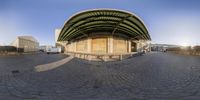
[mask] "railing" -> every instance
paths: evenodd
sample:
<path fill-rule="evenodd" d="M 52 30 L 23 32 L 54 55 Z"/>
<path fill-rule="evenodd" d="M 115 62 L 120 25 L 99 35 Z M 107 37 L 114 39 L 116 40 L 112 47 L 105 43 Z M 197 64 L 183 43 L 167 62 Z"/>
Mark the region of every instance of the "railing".
<path fill-rule="evenodd" d="M 127 53 L 89 53 L 75 52 L 65 52 L 65 54 L 71 55 L 75 57 L 81 58 L 89 60 L 100 60 L 107 61 L 118 60 L 122 60 L 122 59 L 130 57 L 139 53 L 135 52 Z"/>

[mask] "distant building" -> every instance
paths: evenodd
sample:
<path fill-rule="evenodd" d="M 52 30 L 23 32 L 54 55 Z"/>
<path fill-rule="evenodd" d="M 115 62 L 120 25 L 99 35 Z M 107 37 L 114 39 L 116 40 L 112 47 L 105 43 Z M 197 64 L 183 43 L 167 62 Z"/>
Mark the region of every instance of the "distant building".
<path fill-rule="evenodd" d="M 165 51 L 170 48 L 174 48 L 179 47 L 178 45 L 174 45 L 166 44 L 151 44 L 151 50 L 154 51 Z"/>
<path fill-rule="evenodd" d="M 13 46 L 14 46 L 19 50 L 25 52 L 34 52 L 39 50 L 39 43 L 34 37 L 30 36 L 19 36 L 10 44 Z"/>
<path fill-rule="evenodd" d="M 55 42 L 56 44 L 55 45 L 56 47 L 61 49 L 61 52 L 64 52 L 66 47 L 66 41 L 63 42 L 59 41 L 58 40 L 59 36 L 61 32 L 61 29 L 56 29 L 55 32 Z"/>
<path fill-rule="evenodd" d="M 59 36 L 61 31 L 61 29 L 56 29 L 55 32 L 55 42 L 57 42 Z"/>

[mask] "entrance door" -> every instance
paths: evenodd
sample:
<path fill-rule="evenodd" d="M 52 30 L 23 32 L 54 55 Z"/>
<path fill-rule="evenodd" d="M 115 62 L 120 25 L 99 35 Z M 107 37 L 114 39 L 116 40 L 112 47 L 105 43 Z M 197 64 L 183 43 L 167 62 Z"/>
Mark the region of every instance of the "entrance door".
<path fill-rule="evenodd" d="M 131 52 L 137 52 L 137 43 L 133 42 L 131 42 Z"/>

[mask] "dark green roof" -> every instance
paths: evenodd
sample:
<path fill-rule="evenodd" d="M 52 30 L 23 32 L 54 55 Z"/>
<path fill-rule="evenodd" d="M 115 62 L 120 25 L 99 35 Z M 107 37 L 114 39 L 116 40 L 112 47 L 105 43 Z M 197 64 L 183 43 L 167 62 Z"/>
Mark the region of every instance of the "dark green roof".
<path fill-rule="evenodd" d="M 96 32 L 108 32 L 113 35 L 117 35 L 118 33 L 123 34 L 130 38 L 134 39 L 138 39 L 151 40 L 150 35 L 149 37 L 148 31 L 141 19 L 132 13 L 125 11 L 109 9 L 99 9 L 95 10 L 89 10 L 78 13 L 71 17 L 64 25 L 59 36 L 58 41 L 67 41 L 75 39 L 79 37 L 86 37 L 89 35 L 88 34 Z"/>

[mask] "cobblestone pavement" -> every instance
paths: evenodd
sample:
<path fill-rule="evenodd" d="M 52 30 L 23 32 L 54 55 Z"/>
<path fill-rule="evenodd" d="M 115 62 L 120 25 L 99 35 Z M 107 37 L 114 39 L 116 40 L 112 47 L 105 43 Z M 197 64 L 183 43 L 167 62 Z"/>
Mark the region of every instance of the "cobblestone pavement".
<path fill-rule="evenodd" d="M 146 55 L 130 58 L 122 61 L 112 62 L 91 62 L 75 58 L 57 68 L 41 72 L 34 71 L 34 67 L 38 65 L 45 64 L 53 62 L 58 61 L 67 57 L 68 56 L 62 55 L 53 55 L 41 54 L 18 56 L 0 57 L 0 100 L 200 100 L 200 57 L 194 56 L 187 56 L 163 53 L 151 53 Z M 19 73 L 15 71 L 19 69 Z"/>

